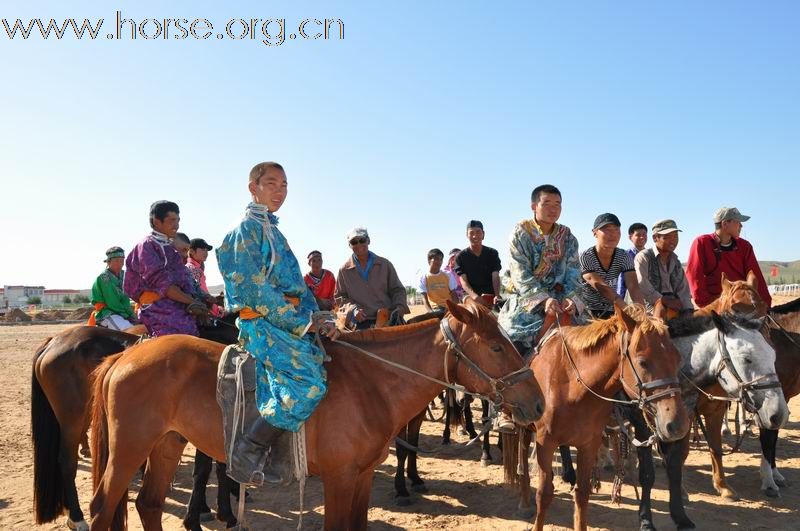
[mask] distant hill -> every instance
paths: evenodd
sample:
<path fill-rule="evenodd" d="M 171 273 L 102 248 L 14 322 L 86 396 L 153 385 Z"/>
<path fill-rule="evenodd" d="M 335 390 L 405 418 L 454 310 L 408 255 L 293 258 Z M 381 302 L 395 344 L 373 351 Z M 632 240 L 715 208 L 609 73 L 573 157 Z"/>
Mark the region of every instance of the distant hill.
<path fill-rule="evenodd" d="M 800 283 L 800 260 L 790 262 L 774 261 L 759 261 L 760 268 L 768 284 L 791 284 Z M 777 276 L 774 277 L 771 275 L 773 266 L 777 266 Z"/>

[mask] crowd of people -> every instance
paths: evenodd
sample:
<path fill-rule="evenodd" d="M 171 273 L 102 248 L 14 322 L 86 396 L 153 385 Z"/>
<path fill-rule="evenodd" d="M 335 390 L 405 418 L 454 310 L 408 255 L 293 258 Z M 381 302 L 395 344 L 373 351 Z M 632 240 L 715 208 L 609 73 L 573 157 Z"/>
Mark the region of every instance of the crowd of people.
<path fill-rule="evenodd" d="M 570 228 L 558 222 L 562 213 L 562 193 L 553 185 L 536 186 L 531 195 L 532 215 L 516 224 L 510 235 L 506 273 L 497 250 L 484 245 L 484 223 L 471 219 L 466 226 L 467 248 L 450 250 L 446 265 L 444 253 L 436 247 L 428 252 L 426 269 L 417 284 L 427 311 L 443 314 L 448 303 L 468 300 L 498 310 L 498 320 L 523 357 L 532 350 L 548 319 L 565 319 L 579 323 L 589 319 L 605 319 L 614 314 L 614 304 L 639 303 L 651 310 L 659 301 L 673 317 L 712 303 L 720 295 L 722 274 L 730 280 L 745 280 L 750 270 L 756 275 L 761 296 L 768 306 L 772 301 L 751 244 L 739 236 L 743 223 L 750 219 L 735 208 L 722 207 L 713 214 L 714 231 L 693 239 L 685 272 L 675 251 L 681 230 L 673 219 L 656 220 L 651 226 L 652 247 L 647 248 L 648 226 L 636 222 L 627 229 L 631 248 L 620 249 L 622 223 L 614 213 L 598 214 L 592 228 L 595 244 L 582 252 Z M 257 399 L 261 420 L 240 439 L 228 474 L 247 484 L 263 447 L 269 447 L 285 430 L 297 431 L 327 392 L 323 354 L 309 333 L 316 332 L 335 340 L 342 329 L 359 330 L 381 325 L 382 311 L 391 323 L 401 323 L 409 311 L 406 290 L 390 260 L 371 252 L 368 229 L 358 226 L 345 235 L 352 254 L 335 275 L 323 267 L 323 254 L 315 249 L 306 256 L 309 269 L 305 276 L 279 227 L 276 214 L 287 197 L 287 176 L 281 164 L 265 161 L 250 171 L 248 187 L 252 200 L 240 225 L 227 234 L 215 254 L 225 284 L 224 309 L 239 314 L 240 343 L 257 361 Z M 150 207 L 151 232 L 125 257 L 124 249 L 114 246 L 106 252 L 106 267 L 92 286 L 96 325 L 123 330 L 142 324 L 149 335 L 198 334 L 197 316 L 222 315 L 221 302 L 207 291 L 204 268 L 211 246 L 201 238 L 190 239 L 178 232 L 181 212 L 174 201 L 157 201 Z M 337 312 L 339 327 L 330 319 L 313 319 L 316 311 Z"/>

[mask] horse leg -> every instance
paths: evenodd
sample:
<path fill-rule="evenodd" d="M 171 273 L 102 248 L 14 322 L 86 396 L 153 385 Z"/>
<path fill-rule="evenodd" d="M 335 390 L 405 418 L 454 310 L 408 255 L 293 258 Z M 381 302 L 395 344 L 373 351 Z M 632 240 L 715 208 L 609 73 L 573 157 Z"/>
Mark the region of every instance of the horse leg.
<path fill-rule="evenodd" d="M 519 428 L 518 443 L 524 451 L 518 452 L 522 459 L 520 463 L 522 471 L 520 478 L 520 496 L 518 506 L 517 514 L 527 520 L 533 517 L 535 513 L 535 508 L 532 504 L 530 484 L 530 474 L 528 454 L 533 432 L 529 429 L 525 428 Z"/>
<path fill-rule="evenodd" d="M 552 462 L 552 457 L 556 446 L 552 444 L 545 445 L 541 444 L 537 441 L 535 451 L 538 468 L 538 483 L 536 495 L 536 516 L 534 522 L 534 530 L 539 531 L 544 531 L 544 520 L 547 510 L 553 499 L 554 493 Z"/>
<path fill-rule="evenodd" d="M 574 493 L 575 512 L 574 517 L 573 529 L 584 531 L 587 529 L 588 511 L 588 503 L 591 490 L 590 480 L 592 471 L 595 463 L 599 444 L 599 439 L 577 449 L 577 460 L 578 464 L 577 483 Z"/>
<path fill-rule="evenodd" d="M 688 516 L 685 511 L 682 493 L 682 468 L 689 449 L 689 439 L 688 436 L 679 441 L 668 443 L 661 443 L 662 452 L 665 457 L 669 488 L 669 501 L 670 515 L 678 530 L 689 529 L 695 529 L 695 525 Z"/>
<path fill-rule="evenodd" d="M 162 530 L 162 517 L 166 494 L 177 469 L 186 441 L 177 432 L 168 432 L 156 443 L 150 454 L 142 483 L 142 487 L 136 499 L 136 507 L 145 530 Z M 197 527 L 191 531 L 201 531 L 198 521 Z"/>
<path fill-rule="evenodd" d="M 451 413 L 450 394 L 449 390 L 445 392 L 445 401 L 444 405 L 445 411 L 444 428 L 442 438 L 442 445 L 450 445 L 450 431 Z"/>
<path fill-rule="evenodd" d="M 183 522 L 184 528 L 193 530 L 200 529 L 200 521 L 208 521 L 214 518 L 209 518 L 211 511 L 206 502 L 206 488 L 212 467 L 212 460 L 209 456 L 196 449 L 192 476 L 193 484 L 191 495 Z"/>
<path fill-rule="evenodd" d="M 239 493 L 239 484 L 227 476 L 226 469 L 226 464 L 218 461 L 216 464 L 216 475 L 218 487 L 217 494 L 217 507 L 216 520 L 226 523 L 227 528 L 233 527 L 237 524 L 237 520 L 233 513 L 230 501 L 232 492 Z"/>
<path fill-rule="evenodd" d="M 562 481 L 567 482 L 574 488 L 576 484 L 576 475 L 572 460 L 569 446 L 561 445 L 563 446 L 559 446 L 559 451 L 561 459 L 562 471 L 561 477 Z"/>
<path fill-rule="evenodd" d="M 428 490 L 418 472 L 417 467 L 417 452 L 409 452 L 408 459 L 408 466 L 407 473 L 408 477 L 411 482 L 411 488 L 414 492 L 421 493 L 426 493 Z M 419 444 L 419 437 L 422 423 L 425 417 L 425 411 L 411 421 L 408 426 L 408 442 L 417 448 Z"/>
<path fill-rule="evenodd" d="M 354 468 L 337 470 L 327 473 L 323 473 L 324 513 L 324 531 L 341 531 L 348 530 L 351 524 L 353 504 L 359 472 Z"/>
<path fill-rule="evenodd" d="M 739 498 L 735 491 L 728 486 L 725 478 L 722 460 L 722 449 L 721 426 L 724 415 L 724 408 L 718 407 L 713 409 L 709 408 L 703 414 L 706 424 L 706 428 L 708 439 L 709 452 L 711 457 L 712 467 L 713 484 L 715 489 L 722 497 L 733 500 L 738 500 Z"/>
<path fill-rule="evenodd" d="M 411 504 L 410 495 L 406 487 L 405 474 L 405 466 L 406 460 L 411 452 L 401 445 L 399 444 L 395 444 L 396 450 L 397 462 L 395 478 L 395 504 L 398 506 L 407 506 Z M 407 437 L 408 426 L 406 429 L 401 432 L 401 436 Z"/>
<path fill-rule="evenodd" d="M 368 527 L 368 512 L 372 485 L 373 481 L 374 469 L 370 468 L 361 473 L 358 477 L 354 493 L 351 511 L 351 521 L 349 531 L 366 531 Z"/>
<path fill-rule="evenodd" d="M 82 436 L 85 437 L 85 429 L 82 422 L 65 424 L 61 434 L 58 463 L 63 483 L 63 500 L 64 506 L 68 511 L 69 522 L 79 530 L 87 529 L 88 525 L 84 520 L 84 515 L 81 509 L 75 482 L 77 471 L 78 460 L 77 449 Z"/>
<path fill-rule="evenodd" d="M 778 435 L 778 430 L 769 430 L 761 427 L 759 437 L 762 450 L 762 456 L 760 466 L 760 473 L 762 482 L 761 489 L 768 497 L 780 497 L 780 487 L 785 485 L 785 480 L 780 475 L 781 485 L 778 481 L 775 461 L 776 447 Z"/>
<path fill-rule="evenodd" d="M 651 447 L 645 446 L 637 448 L 637 454 L 639 465 L 639 481 L 642 491 L 639 506 L 640 531 L 655 531 L 655 527 L 652 520 L 651 499 L 651 493 L 655 477 L 655 470 Z M 622 409 L 624 415 L 631 423 L 635 430 L 635 436 L 637 440 L 648 440 L 652 433 L 646 424 L 640 410 Z"/>
<path fill-rule="evenodd" d="M 472 397 L 468 395 L 464 397 L 462 405 L 463 411 L 463 415 L 465 430 L 471 439 L 477 438 L 478 434 L 475 429 L 474 425 L 472 412 L 471 407 Z"/>

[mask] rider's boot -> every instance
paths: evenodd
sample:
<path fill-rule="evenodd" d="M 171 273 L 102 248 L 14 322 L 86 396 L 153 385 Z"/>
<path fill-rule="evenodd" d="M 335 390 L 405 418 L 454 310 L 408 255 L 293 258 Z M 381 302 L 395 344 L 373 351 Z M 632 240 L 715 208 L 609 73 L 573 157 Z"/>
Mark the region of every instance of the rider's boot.
<path fill-rule="evenodd" d="M 275 484 L 280 484 L 284 480 L 280 475 L 269 470 L 264 470 L 268 450 L 285 431 L 271 424 L 259 415 L 247 431 L 236 441 L 227 470 L 227 475 L 240 483 L 251 485 L 260 485 L 264 482 Z"/>

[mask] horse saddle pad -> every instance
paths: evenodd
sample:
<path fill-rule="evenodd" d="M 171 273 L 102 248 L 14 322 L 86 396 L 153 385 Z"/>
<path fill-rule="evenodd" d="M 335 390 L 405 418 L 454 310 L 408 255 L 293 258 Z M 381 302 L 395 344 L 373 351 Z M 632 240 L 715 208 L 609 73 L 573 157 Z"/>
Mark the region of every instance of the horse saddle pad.
<path fill-rule="evenodd" d="M 255 393 L 256 387 L 256 360 L 238 344 L 233 344 L 226 347 L 220 359 L 218 367 L 216 397 L 222 412 L 224 433 L 226 461 L 230 461 L 236 440 L 244 435 L 260 414 L 256 405 Z M 285 459 L 287 463 L 275 463 L 279 468 L 291 470 L 292 442 L 291 432 L 280 436 L 273 445 L 265 462 L 265 467 L 270 464 L 270 459 L 275 458 Z M 289 483 L 292 478 L 291 473 L 283 476 Z"/>

